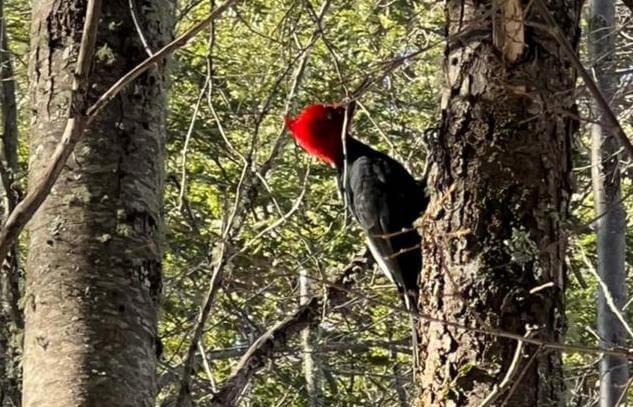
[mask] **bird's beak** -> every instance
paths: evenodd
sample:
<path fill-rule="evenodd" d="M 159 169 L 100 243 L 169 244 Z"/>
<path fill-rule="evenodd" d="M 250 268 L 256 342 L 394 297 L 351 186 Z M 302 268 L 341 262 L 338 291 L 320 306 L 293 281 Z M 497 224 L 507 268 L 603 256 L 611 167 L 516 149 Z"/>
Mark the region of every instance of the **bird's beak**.
<path fill-rule="evenodd" d="M 356 102 L 355 100 L 351 100 L 353 101 L 349 102 L 347 109 L 346 109 L 348 113 L 348 119 L 351 123 L 351 118 L 352 118 L 355 111 L 356 106 Z"/>
<path fill-rule="evenodd" d="M 346 134 L 351 132 L 353 120 L 354 110 L 355 112 L 356 102 L 353 100 L 346 105 L 341 105 L 341 108 L 343 112 L 343 115 L 347 115 L 347 123 Z"/>

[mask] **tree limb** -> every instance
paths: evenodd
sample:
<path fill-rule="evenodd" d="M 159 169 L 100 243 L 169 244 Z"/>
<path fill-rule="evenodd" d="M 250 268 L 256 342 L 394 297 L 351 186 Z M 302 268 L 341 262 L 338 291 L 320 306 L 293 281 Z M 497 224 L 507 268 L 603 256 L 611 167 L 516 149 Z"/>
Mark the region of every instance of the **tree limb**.
<path fill-rule="evenodd" d="M 244 354 L 233 372 L 213 398 L 213 406 L 235 406 L 243 390 L 258 370 L 262 368 L 275 352 L 286 347 L 289 340 L 307 326 L 319 323 L 323 316 L 322 309 L 327 304 L 330 308 L 341 304 L 347 299 L 348 289 L 355 283 L 357 276 L 366 270 L 371 264 L 368 253 L 364 252 L 353 260 L 343 271 L 335 283 L 328 286 L 322 295 L 313 296 L 292 315 L 276 325 L 258 338 Z"/>

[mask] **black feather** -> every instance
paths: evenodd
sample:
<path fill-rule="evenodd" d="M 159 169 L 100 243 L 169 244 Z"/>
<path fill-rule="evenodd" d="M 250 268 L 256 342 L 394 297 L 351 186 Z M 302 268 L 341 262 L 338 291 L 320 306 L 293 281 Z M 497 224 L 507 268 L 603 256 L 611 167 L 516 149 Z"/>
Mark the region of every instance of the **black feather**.
<path fill-rule="evenodd" d="M 401 292 L 417 296 L 418 288 L 417 278 L 421 268 L 420 236 L 413 227 L 413 223 L 424 211 L 428 203 L 424 182 L 416 181 L 401 164 L 390 157 L 348 136 L 346 145 L 347 155 L 347 171 L 342 165 L 338 169 L 338 184 L 347 186 L 346 194 L 350 211 L 367 233 L 370 245 L 374 246 L 374 257 L 381 256 L 376 260 Z M 347 182 L 343 182 L 343 175 L 347 175 Z"/>

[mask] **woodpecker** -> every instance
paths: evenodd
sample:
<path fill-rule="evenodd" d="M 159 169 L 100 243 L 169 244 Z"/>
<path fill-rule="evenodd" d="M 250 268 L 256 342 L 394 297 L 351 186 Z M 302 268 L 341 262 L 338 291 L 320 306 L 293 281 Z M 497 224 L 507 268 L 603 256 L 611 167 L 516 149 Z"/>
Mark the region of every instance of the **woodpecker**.
<path fill-rule="evenodd" d="M 352 214 L 367 234 L 368 247 L 381 270 L 397 288 L 412 319 L 417 309 L 418 277 L 422 264 L 420 245 L 422 239 L 413 226 L 413 222 L 424 212 L 428 204 L 425 181 L 418 181 L 397 161 L 350 136 L 348 125 L 345 134 L 345 150 L 343 146 L 343 128 L 345 124 L 346 106 L 331 104 L 314 104 L 307 106 L 296 118 L 285 117 L 286 126 L 299 145 L 311 155 L 323 161 L 336 169 L 337 182 Z M 412 327 L 414 358 L 417 366 L 417 336 L 413 318 Z M 347 124 L 352 121 L 353 103 L 348 108 Z"/>

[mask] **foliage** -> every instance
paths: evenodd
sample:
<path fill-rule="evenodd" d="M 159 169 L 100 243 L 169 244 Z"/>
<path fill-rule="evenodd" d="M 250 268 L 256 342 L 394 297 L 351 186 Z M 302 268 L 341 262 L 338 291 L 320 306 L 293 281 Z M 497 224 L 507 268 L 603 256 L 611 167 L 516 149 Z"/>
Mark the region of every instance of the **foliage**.
<path fill-rule="evenodd" d="M 238 253 L 230 263 L 204 337 L 205 349 L 227 349 L 246 345 L 298 306 L 297 280 L 300 268 L 308 269 L 316 293 L 325 281 L 334 280 L 336 273 L 363 244 L 360 231 L 343 215 L 344 209 L 337 195 L 332 170 L 320 163 L 310 162 L 284 131 L 282 117 L 312 102 L 339 102 L 345 97 L 344 86 L 351 91 L 367 79 L 378 82 L 360 99 L 367 112 L 359 109 L 354 123 L 356 136 L 406 160 L 419 177 L 423 173 L 424 151 L 421 141 L 425 130 L 433 125 L 437 109 L 435 101 L 439 80 L 441 9 L 434 5 L 403 1 L 380 4 L 369 1 L 332 2 L 322 20 L 322 36 L 314 19 L 322 5 L 308 2 L 257 1 L 238 7 L 218 22 L 209 38 L 199 37 L 175 58 L 171 93 L 165 205 L 167 231 L 162 336 L 165 343 L 165 366 L 178 367 L 183 353 L 180 345 L 187 342 L 202 297 L 206 291 L 224 228 L 240 189 L 230 248 Z M 330 312 L 318 332 L 318 347 L 326 347 L 329 343 L 396 342 L 391 348 L 371 347 L 368 352 L 344 351 L 317 354 L 324 376 L 324 397 L 328 405 L 364 405 L 383 398 L 385 406 L 398 401 L 394 383 L 407 383 L 410 353 L 402 343 L 409 333 L 407 318 L 392 309 L 400 306 L 391 285 L 374 270 L 356 288 L 358 295 L 342 314 Z M 298 340 L 293 340 L 289 353 L 277 359 L 258 376 L 244 403 L 254 405 L 270 405 L 284 399 L 284 405 L 303 405 L 305 399 Z M 223 381 L 236 359 L 210 361 L 214 381 Z M 210 10 L 205 1 L 181 18 L 178 29 L 183 30 Z M 269 159 L 273 163 L 264 184 L 251 189 L 255 175 Z M 208 391 L 207 378 L 200 365 L 195 389 L 200 397 Z M 402 66 L 389 73 L 393 61 L 433 44 L 438 45 L 407 59 Z M 304 72 L 299 71 L 305 48 L 311 47 Z M 184 185 L 182 149 L 187 148 Z M 285 219 L 278 227 L 268 230 L 279 219 Z M 284 147 L 276 154 L 275 142 Z M 298 202 L 299 209 L 287 215 Z M 182 205 L 179 196 L 185 187 Z M 246 176 L 239 182 L 246 165 Z"/>
<path fill-rule="evenodd" d="M 225 273 L 201 342 L 208 360 L 195 359 L 193 391 L 195 401 L 202 405 L 235 365 L 241 352 L 269 327 L 295 310 L 299 303 L 298 271 L 307 270 L 317 294 L 363 245 L 362 234 L 345 213 L 337 193 L 331 168 L 309 160 L 284 131 L 282 116 L 295 113 L 308 102 L 341 102 L 347 93 L 368 79 L 372 84 L 360 100 L 364 107 L 356 112 L 354 135 L 402 160 L 418 176 L 424 175 L 424 134 L 434 127 L 439 112 L 437 95 L 442 78 L 443 27 L 441 2 L 347 0 L 330 2 L 319 27 L 317 18 L 323 4 L 308 0 L 252 0 L 227 12 L 212 28 L 208 36 L 199 36 L 175 56 L 171 70 L 164 204 L 165 232 L 160 336 L 163 344 L 159 402 L 172 396 L 178 382 L 167 374 L 179 371 L 214 270 L 221 258 Z M 342 310 L 329 310 L 317 333 L 317 357 L 323 379 L 324 405 L 402 405 L 402 394 L 411 390 L 408 318 L 399 311 L 400 304 L 390 283 L 374 269 L 354 289 L 354 298 Z M 570 238 L 569 265 L 588 281 L 585 289 L 570 272 L 567 294 L 567 342 L 596 346 L 598 341 L 588 328 L 595 326 L 595 282 L 585 270 L 596 259 L 593 233 L 575 234 Z M 247 406 L 303 406 L 306 399 L 299 338 L 291 340 L 289 348 L 259 373 L 242 401 Z M 26 169 L 29 112 L 25 65 L 28 58 L 29 5 L 23 1 L 7 0 L 5 6 L 18 86 L 21 166 Z M 591 197 L 587 131 L 583 131 L 573 143 L 576 192 L 571 209 L 573 228 L 594 218 Z M 565 360 L 569 371 L 570 399 L 595 391 L 595 355 L 568 354 Z M 214 0 L 178 2 L 178 32 L 183 31 L 208 14 Z M 622 76 L 623 88 L 617 105 L 630 106 L 630 74 Z M 630 45 L 630 20 L 622 20 L 623 56 Z M 579 103 L 582 116 L 588 117 L 586 94 L 581 91 Z M 631 199 L 626 202 L 627 214 L 633 213 Z M 633 242 L 633 232 L 628 231 L 627 242 Z M 369 344 L 360 351 L 355 345 Z M 222 258 L 222 244 L 228 249 Z M 632 192 L 627 183 L 624 194 Z M 300 68 L 305 57 L 305 71 Z"/>

